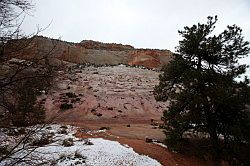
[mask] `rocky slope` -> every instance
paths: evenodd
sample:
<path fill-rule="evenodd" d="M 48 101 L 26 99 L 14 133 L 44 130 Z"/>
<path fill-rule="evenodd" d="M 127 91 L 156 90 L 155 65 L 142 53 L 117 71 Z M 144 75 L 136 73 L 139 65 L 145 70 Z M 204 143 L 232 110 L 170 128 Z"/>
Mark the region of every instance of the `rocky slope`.
<path fill-rule="evenodd" d="M 61 64 L 61 61 L 65 61 L 75 63 L 84 63 L 116 65 L 119 64 L 138 65 L 143 66 L 149 68 L 157 68 L 163 65 L 168 63 L 171 59 L 172 54 L 169 50 L 145 49 L 136 49 L 132 46 L 119 44 L 109 43 L 103 43 L 89 40 L 85 40 L 79 43 L 71 43 L 39 36 L 35 36 L 35 37 L 28 39 L 17 40 L 10 42 L 5 50 L 6 54 L 12 54 L 8 57 L 17 57 L 27 59 L 34 59 L 38 60 L 43 59 L 44 63 L 46 63 L 44 59 L 48 58 L 47 64 L 48 63 L 55 65 Z"/>
<path fill-rule="evenodd" d="M 150 123 L 150 119 L 160 120 L 163 110 L 167 108 L 167 103 L 158 102 L 154 99 L 153 90 L 154 86 L 158 83 L 158 72 L 145 69 L 136 68 L 119 65 L 120 66 L 108 67 L 89 67 L 82 69 L 75 69 L 68 73 L 61 73 L 61 76 L 56 79 L 58 89 L 51 90 L 50 95 L 44 96 L 44 97 L 48 118 L 58 114 L 61 122 L 84 123 L 93 121 L 95 123 Z"/>

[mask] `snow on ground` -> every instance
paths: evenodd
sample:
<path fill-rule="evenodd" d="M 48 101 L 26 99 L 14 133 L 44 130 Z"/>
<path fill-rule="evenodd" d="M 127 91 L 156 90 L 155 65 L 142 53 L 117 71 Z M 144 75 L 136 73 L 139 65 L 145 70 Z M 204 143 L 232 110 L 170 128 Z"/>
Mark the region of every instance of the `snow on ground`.
<path fill-rule="evenodd" d="M 168 149 L 167 145 L 166 145 L 162 143 L 157 142 L 153 142 L 153 143 L 162 147 Z"/>
<path fill-rule="evenodd" d="M 32 161 L 27 160 L 26 163 L 21 163 L 18 165 L 44 165 L 67 166 L 71 165 L 96 166 L 158 166 L 162 165 L 159 162 L 147 156 L 141 155 L 133 151 L 132 147 L 122 145 L 118 142 L 114 141 L 105 140 L 101 138 L 81 139 L 74 137 L 75 128 L 71 126 L 66 126 L 52 125 L 41 130 L 37 132 L 35 136 L 33 136 L 31 140 L 44 139 L 48 134 L 51 138 L 51 142 L 49 144 L 33 149 L 34 151 L 25 158 L 30 159 Z M 8 136 L 1 131 L 0 138 L 1 146 L 5 143 L 10 145 L 12 143 L 13 145 L 13 140 L 18 138 Z M 28 154 L 28 150 L 15 153 L 12 157 L 17 158 L 26 154 Z M 0 162 L 0 166 L 9 165 L 14 160 L 8 159 Z M 29 145 L 25 147 L 32 147 L 30 143 Z M 69 145 L 74 144 L 71 146 Z"/>

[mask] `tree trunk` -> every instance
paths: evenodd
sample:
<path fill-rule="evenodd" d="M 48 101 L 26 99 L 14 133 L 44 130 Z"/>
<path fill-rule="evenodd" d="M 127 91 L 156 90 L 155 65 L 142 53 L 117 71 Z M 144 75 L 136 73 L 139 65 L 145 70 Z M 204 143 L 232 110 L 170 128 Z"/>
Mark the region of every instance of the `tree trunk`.
<path fill-rule="evenodd" d="M 209 111 L 207 118 L 208 129 L 210 137 L 210 141 L 212 145 L 212 149 L 213 151 L 212 155 L 213 161 L 215 166 L 220 166 L 221 164 L 220 165 L 220 160 L 221 156 L 220 155 L 221 151 L 220 148 L 220 144 L 217 132 L 216 131 L 216 123 L 212 118 L 211 114 Z"/>

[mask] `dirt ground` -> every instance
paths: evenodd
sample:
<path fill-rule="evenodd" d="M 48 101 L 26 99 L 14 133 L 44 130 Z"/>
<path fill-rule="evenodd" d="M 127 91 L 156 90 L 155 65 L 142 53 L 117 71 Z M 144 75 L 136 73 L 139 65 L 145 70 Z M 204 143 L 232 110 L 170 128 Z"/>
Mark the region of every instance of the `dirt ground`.
<path fill-rule="evenodd" d="M 111 134 L 119 137 L 123 137 L 131 139 L 136 139 L 145 140 L 146 137 L 158 140 L 162 142 L 164 140 L 165 136 L 161 129 L 154 129 L 149 123 L 147 124 L 130 124 L 129 123 L 130 127 L 127 127 L 128 124 L 100 124 L 97 122 L 94 124 L 86 124 L 80 125 L 82 124 L 77 124 L 77 126 L 84 127 L 84 129 L 91 130 L 98 130 L 102 127 L 107 127 L 111 129 L 107 131 Z"/>
<path fill-rule="evenodd" d="M 127 127 L 127 124 L 100 124 L 96 123 L 95 125 L 91 124 L 79 124 L 77 125 L 83 128 L 80 128 L 77 133 L 76 136 L 80 138 L 102 138 L 117 141 L 124 145 L 128 145 L 134 149 L 137 153 L 149 156 L 157 160 L 164 166 L 206 166 L 213 165 L 211 162 L 202 160 L 197 158 L 193 156 L 186 156 L 176 153 L 170 151 L 166 148 L 161 146 L 154 143 L 147 143 L 145 140 L 146 137 L 154 139 L 158 141 L 164 141 L 165 136 L 161 129 L 153 129 L 150 124 L 130 124 L 130 127 Z M 111 128 L 105 132 L 95 133 L 86 133 L 86 129 L 97 130 L 105 126 Z"/>

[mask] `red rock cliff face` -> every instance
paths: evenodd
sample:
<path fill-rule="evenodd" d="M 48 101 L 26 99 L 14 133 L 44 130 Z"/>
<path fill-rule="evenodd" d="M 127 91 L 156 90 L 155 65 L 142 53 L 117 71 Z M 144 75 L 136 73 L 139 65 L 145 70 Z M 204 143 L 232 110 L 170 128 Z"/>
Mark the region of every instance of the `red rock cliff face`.
<path fill-rule="evenodd" d="M 112 43 L 103 43 L 89 40 L 85 40 L 80 43 L 79 42 L 79 47 L 82 47 L 89 50 L 103 50 L 110 51 L 110 53 L 112 53 L 117 54 L 118 52 L 122 53 L 120 52 L 126 51 L 125 52 L 123 56 L 124 58 L 125 56 L 127 61 L 124 63 L 134 66 L 134 65 L 138 66 L 143 66 L 149 68 L 157 68 L 165 64 L 169 63 L 170 59 L 171 61 L 172 54 L 170 51 L 166 50 L 140 49 L 136 49 L 133 47 L 129 45 L 116 44 Z"/>
<path fill-rule="evenodd" d="M 172 54 L 170 51 L 160 50 L 141 49 L 140 49 L 139 49 L 129 52 L 129 56 L 131 57 L 131 61 L 129 61 L 129 65 L 137 65 L 144 66 L 150 68 L 157 68 L 163 65 L 168 63 L 171 59 Z"/>
<path fill-rule="evenodd" d="M 157 68 L 162 66 L 167 63 L 171 60 L 172 54 L 170 51 L 166 50 L 140 49 L 136 49 L 132 46 L 119 44 L 109 43 L 104 43 L 88 40 L 83 41 L 80 43 L 71 43 L 39 36 L 37 36 L 30 39 L 25 39 L 11 42 L 6 49 L 7 54 L 9 54 L 13 57 L 17 57 L 25 59 L 37 59 L 41 58 L 45 56 L 49 58 L 50 64 L 56 65 L 60 64 L 60 61 L 65 61 L 75 63 L 84 63 L 105 64 L 116 65 L 122 63 L 122 64 L 135 65 L 143 66 L 149 68 Z"/>
<path fill-rule="evenodd" d="M 77 47 L 75 44 L 69 43 L 54 39 L 50 39 L 45 37 L 37 36 L 34 37 L 29 39 L 15 40 L 10 42 L 5 49 L 5 54 L 9 57 L 16 57 L 22 59 L 30 60 L 34 61 L 38 61 L 41 63 L 45 63 L 45 58 L 48 58 L 51 65 L 59 65 L 64 61 L 76 63 L 82 63 L 84 62 L 82 58 L 85 53 L 85 49 Z"/>

